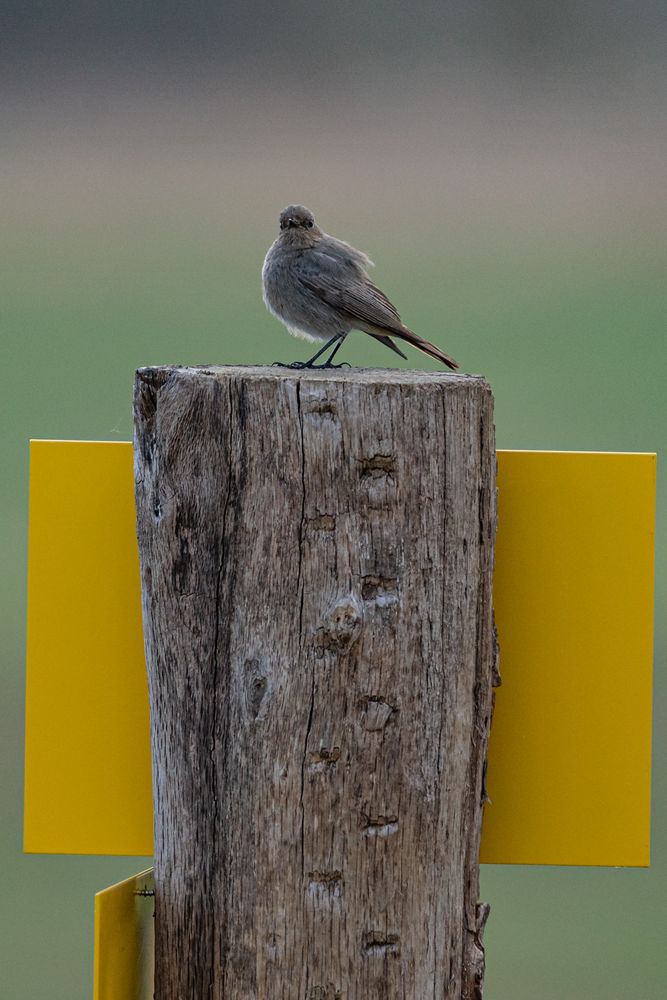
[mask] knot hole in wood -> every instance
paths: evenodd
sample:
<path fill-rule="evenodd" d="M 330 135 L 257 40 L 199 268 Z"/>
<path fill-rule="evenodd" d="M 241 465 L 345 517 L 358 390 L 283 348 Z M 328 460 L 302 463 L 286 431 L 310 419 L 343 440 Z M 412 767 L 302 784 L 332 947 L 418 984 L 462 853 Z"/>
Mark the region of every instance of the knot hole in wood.
<path fill-rule="evenodd" d="M 315 638 L 318 655 L 323 656 L 325 649 L 340 654 L 347 653 L 359 637 L 363 623 L 363 612 L 362 605 L 354 594 L 350 593 L 338 599 L 328 610 L 323 617 L 322 623 L 316 630 Z"/>

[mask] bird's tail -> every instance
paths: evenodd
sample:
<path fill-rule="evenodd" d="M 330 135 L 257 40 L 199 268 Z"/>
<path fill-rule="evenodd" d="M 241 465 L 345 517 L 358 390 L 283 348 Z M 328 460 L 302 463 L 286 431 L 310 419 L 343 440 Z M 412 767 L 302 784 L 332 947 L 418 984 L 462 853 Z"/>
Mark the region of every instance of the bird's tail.
<path fill-rule="evenodd" d="M 454 370 L 459 368 L 459 364 L 452 358 L 443 352 L 440 348 L 424 339 L 417 334 L 406 327 L 401 327 L 401 329 L 392 329 L 392 334 L 407 342 L 425 354 L 439 361 Z"/>

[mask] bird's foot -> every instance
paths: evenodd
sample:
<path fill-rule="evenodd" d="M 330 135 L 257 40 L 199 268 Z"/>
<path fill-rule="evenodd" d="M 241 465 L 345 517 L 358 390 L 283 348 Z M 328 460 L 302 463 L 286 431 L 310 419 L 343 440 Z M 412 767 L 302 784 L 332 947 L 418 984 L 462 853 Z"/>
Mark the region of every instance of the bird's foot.
<path fill-rule="evenodd" d="M 352 367 L 348 362 L 344 362 L 337 364 L 326 362 L 320 365 L 307 362 L 296 361 L 292 363 L 273 362 L 273 367 L 281 367 L 293 370 L 314 370 L 337 369 L 344 367 Z"/>

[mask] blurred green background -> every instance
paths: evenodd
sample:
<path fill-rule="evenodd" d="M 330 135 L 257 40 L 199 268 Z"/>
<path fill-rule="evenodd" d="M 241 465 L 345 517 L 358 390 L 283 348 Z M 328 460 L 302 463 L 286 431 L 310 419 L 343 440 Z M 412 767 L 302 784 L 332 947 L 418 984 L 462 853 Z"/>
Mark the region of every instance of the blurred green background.
<path fill-rule="evenodd" d="M 92 899 L 95 891 L 144 867 L 147 859 L 24 856 L 21 849 L 28 438 L 129 439 L 133 369 L 159 363 L 259 363 L 307 357 L 308 345 L 293 340 L 264 310 L 259 287 L 260 268 L 283 205 L 299 200 L 313 209 L 322 227 L 367 251 L 377 263 L 376 279 L 398 305 L 406 323 L 453 354 L 467 371 L 486 374 L 495 389 L 497 444 L 505 448 L 663 451 L 667 429 L 665 326 L 667 109 L 664 6 L 652 0 L 601 2 L 374 2 L 338 3 L 255 0 L 232 9 L 218 3 L 8 3 L 3 28 L 1 132 L 4 246 L 0 303 L 2 350 L 2 594 L 0 996 L 20 1000 L 77 1000 L 90 997 L 92 977 Z M 667 873 L 665 619 L 665 478 L 659 462 L 653 858 L 650 870 L 484 868 L 481 890 L 493 909 L 486 933 L 490 1000 L 648 1000 L 664 994 Z M 357 365 L 393 365 L 399 359 L 354 333 L 344 347 L 344 358 Z M 421 368 L 430 361 L 413 353 L 408 365 Z"/>

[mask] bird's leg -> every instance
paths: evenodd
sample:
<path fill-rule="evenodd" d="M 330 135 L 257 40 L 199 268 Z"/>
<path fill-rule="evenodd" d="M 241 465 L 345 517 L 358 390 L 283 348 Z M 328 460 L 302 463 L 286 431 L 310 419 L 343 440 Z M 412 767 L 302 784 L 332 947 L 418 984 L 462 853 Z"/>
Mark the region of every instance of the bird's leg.
<path fill-rule="evenodd" d="M 311 358 L 304 362 L 297 361 L 290 364 L 275 362 L 274 366 L 300 370 L 300 369 L 338 367 L 331 364 L 333 358 L 335 354 L 345 338 L 346 334 L 341 333 L 336 335 L 332 338 Z M 313 363 L 333 345 L 336 345 L 331 355 L 326 362 L 321 365 L 316 365 Z"/>
<path fill-rule="evenodd" d="M 319 367 L 326 368 L 336 368 L 341 367 L 346 364 L 350 365 L 345 362 L 338 365 L 333 365 L 333 359 L 345 340 L 347 334 L 340 334 L 337 342 L 329 358 Z"/>

